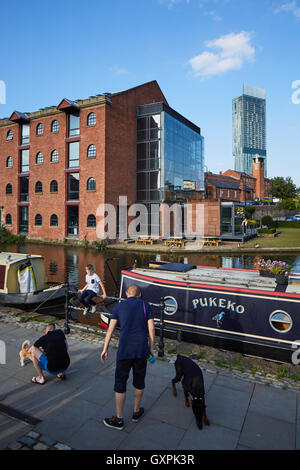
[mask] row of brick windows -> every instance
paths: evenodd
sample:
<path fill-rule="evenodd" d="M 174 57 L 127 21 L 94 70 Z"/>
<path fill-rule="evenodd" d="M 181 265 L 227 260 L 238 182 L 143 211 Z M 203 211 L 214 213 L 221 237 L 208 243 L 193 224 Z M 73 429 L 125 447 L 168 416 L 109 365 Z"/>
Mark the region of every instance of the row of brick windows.
<path fill-rule="evenodd" d="M 86 187 L 87 191 L 95 191 L 96 189 L 96 182 L 95 178 L 90 177 L 87 181 L 87 183 Z M 56 180 L 52 180 L 50 184 L 50 193 L 57 193 L 58 191 L 58 184 Z M 43 191 L 43 186 L 42 182 L 38 181 L 35 185 L 35 193 L 42 193 Z M 12 184 L 8 183 L 6 186 L 6 194 L 10 196 L 13 192 Z"/>
<path fill-rule="evenodd" d="M 92 144 L 88 147 L 87 152 L 87 158 L 96 158 L 97 154 L 95 145 L 93 144 Z M 59 155 L 57 150 L 56 149 L 51 152 L 50 161 L 51 163 L 55 163 L 59 161 Z M 44 161 L 44 157 L 42 152 L 38 152 L 35 160 L 36 164 L 43 164 Z M 12 168 L 13 166 L 13 159 L 10 155 L 6 161 L 6 167 L 8 168 Z"/>
<path fill-rule="evenodd" d="M 96 226 L 96 217 L 92 214 L 90 214 L 87 218 L 87 227 L 90 228 L 95 228 Z M 52 214 L 50 218 L 50 226 L 53 227 L 58 227 L 58 217 L 56 214 Z M 42 221 L 43 223 L 42 217 L 40 214 L 36 214 L 35 219 L 35 226 L 42 226 Z M 5 220 L 6 225 L 12 225 L 12 218 L 11 214 L 7 214 Z"/>
<path fill-rule="evenodd" d="M 88 115 L 87 120 L 87 126 L 95 126 L 96 124 L 96 117 L 95 113 L 92 112 Z M 58 133 L 59 131 L 59 123 L 57 120 L 53 120 L 50 127 L 52 133 Z M 44 135 L 44 126 L 42 123 L 38 123 L 36 127 L 36 135 L 39 136 Z M 10 128 L 7 133 L 6 140 L 8 142 L 13 140 L 13 132 Z"/>

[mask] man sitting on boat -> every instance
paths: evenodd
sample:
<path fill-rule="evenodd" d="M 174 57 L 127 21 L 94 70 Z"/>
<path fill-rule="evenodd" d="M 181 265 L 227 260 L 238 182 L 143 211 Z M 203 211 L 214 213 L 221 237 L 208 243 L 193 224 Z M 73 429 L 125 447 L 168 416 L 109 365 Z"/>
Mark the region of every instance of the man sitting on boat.
<path fill-rule="evenodd" d="M 33 364 L 39 376 L 32 378 L 32 383 L 43 385 L 45 383 L 45 379 L 43 373 L 45 371 L 53 375 L 55 375 L 60 379 L 65 379 L 65 372 L 70 363 L 69 355 L 67 350 L 68 348 L 67 342 L 64 334 L 61 329 L 56 330 L 55 324 L 51 323 L 45 329 L 45 335 L 38 339 L 29 350 L 32 356 Z"/>
<path fill-rule="evenodd" d="M 86 284 L 83 289 L 80 289 L 79 292 L 81 294 L 79 300 L 85 307 L 83 314 L 86 315 L 91 308 L 91 313 L 95 313 L 97 309 L 97 303 L 92 298 L 99 296 L 100 290 L 100 286 L 103 293 L 102 298 L 105 299 L 106 297 L 106 293 L 104 285 L 100 278 L 95 271 L 95 267 L 91 264 L 86 265 L 86 274 L 85 281 L 86 279 Z"/>

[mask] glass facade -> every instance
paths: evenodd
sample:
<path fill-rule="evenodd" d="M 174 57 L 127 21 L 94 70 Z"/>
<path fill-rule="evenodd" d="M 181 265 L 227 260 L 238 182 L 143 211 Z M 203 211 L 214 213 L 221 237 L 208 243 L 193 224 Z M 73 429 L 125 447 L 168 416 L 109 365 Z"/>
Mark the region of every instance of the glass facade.
<path fill-rule="evenodd" d="M 265 177 L 267 173 L 266 168 L 267 164 L 266 159 L 267 155 L 266 148 L 266 107 L 265 90 L 249 87 L 244 85 L 244 93 L 239 97 L 233 100 L 232 112 L 233 120 L 233 154 L 235 158 L 235 171 L 244 172 L 251 175 L 253 174 L 253 158 L 257 156 L 264 158 L 265 170 Z M 252 92 L 252 95 L 247 94 Z"/>
<path fill-rule="evenodd" d="M 167 113 L 164 113 L 164 130 L 163 143 L 164 155 L 162 173 L 163 180 L 164 200 L 186 200 L 186 194 L 192 191 L 200 191 L 204 190 L 204 175 L 203 171 L 204 163 L 204 140 L 202 136 L 186 125 Z"/>
<path fill-rule="evenodd" d="M 29 178 L 27 177 L 20 177 L 19 181 L 20 187 L 20 192 L 19 201 L 22 202 L 28 202 L 29 200 Z"/>
<path fill-rule="evenodd" d="M 74 200 L 78 201 L 79 199 L 79 173 L 69 173 L 68 176 L 68 201 L 74 201 Z"/>
<path fill-rule="evenodd" d="M 28 145 L 30 142 L 30 124 L 22 124 L 21 129 L 21 145 Z"/>
<path fill-rule="evenodd" d="M 25 173 L 29 172 L 29 150 L 22 150 L 21 153 L 20 170 L 21 173 Z"/>
<path fill-rule="evenodd" d="M 79 142 L 72 142 L 68 144 L 68 167 L 71 168 L 79 168 Z"/>
<path fill-rule="evenodd" d="M 204 191 L 204 140 L 200 133 L 200 129 L 195 126 L 170 108 L 160 102 L 153 105 L 139 107 L 137 121 L 137 201 L 145 203 L 157 203 L 165 201 L 185 201 L 187 196 L 193 191 Z"/>
<path fill-rule="evenodd" d="M 69 116 L 69 137 L 72 137 L 80 135 L 80 119 L 79 115 L 75 115 L 71 114 Z"/>

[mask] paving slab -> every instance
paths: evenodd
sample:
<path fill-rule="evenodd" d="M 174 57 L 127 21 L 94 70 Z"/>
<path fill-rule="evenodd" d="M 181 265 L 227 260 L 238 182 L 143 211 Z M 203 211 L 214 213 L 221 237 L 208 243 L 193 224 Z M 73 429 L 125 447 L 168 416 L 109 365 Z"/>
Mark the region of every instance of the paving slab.
<path fill-rule="evenodd" d="M 149 450 L 153 449 L 158 450 L 172 450 L 178 447 L 184 435 L 185 430 L 179 427 L 145 416 L 138 424 L 135 430 L 129 434 L 128 438 L 121 443 L 118 448 L 120 450 Z"/>
<path fill-rule="evenodd" d="M 45 434 L 51 438 L 60 441 L 67 442 L 70 437 L 88 420 L 92 418 L 95 414 L 99 414 L 100 409 L 97 406 L 75 396 L 70 400 L 66 400 L 62 402 L 52 410 L 48 414 L 46 419 L 35 427 L 36 431 L 42 434 Z"/>
<path fill-rule="evenodd" d="M 67 373 L 67 381 L 60 381 L 54 376 L 46 374 L 46 384 L 42 386 L 31 384 L 31 378 L 36 374 L 30 361 L 24 368 L 20 367 L 18 352 L 23 339 L 35 340 L 43 333 L 0 323 L 0 338 L 4 337 L 7 345 L 7 364 L 0 366 L 0 396 L 6 404 L 42 420 L 37 426 L 29 426 L 0 413 L 0 448 L 30 449 L 29 445 L 20 446 L 17 441 L 23 437 L 31 437 L 28 433 L 33 432 L 46 437 L 48 442 L 57 443 L 72 449 L 135 450 L 171 450 L 296 449 L 300 448 L 300 400 L 299 392 L 267 386 L 234 376 L 228 371 L 219 372 L 203 370 L 206 394 L 207 414 L 212 425 L 198 429 L 191 407 L 186 408 L 181 384 L 177 386 L 178 397 L 173 397 L 171 381 L 175 374 L 174 363 L 159 360 L 147 367 L 146 386 L 141 404 L 145 409 L 145 416 L 137 424 L 131 421 L 134 402 L 132 380 L 132 373 L 129 377 L 124 414 L 125 426 L 123 432 L 104 427 L 103 418 L 115 415 L 114 383 L 116 348 L 110 347 L 107 363 L 102 364 L 100 360 L 101 345 L 93 343 L 70 336 L 68 340 L 71 363 Z M 36 440 L 34 446 L 41 450 L 49 443 Z"/>
<path fill-rule="evenodd" d="M 285 421 L 292 423 L 296 423 L 297 407 L 297 394 L 292 391 L 284 390 L 272 387 L 268 387 L 258 384 L 256 384 L 249 408 L 250 412 L 256 413 L 268 416 L 275 419 Z"/>
<path fill-rule="evenodd" d="M 212 424 L 209 426 L 203 425 L 203 429 L 199 430 L 196 424 L 196 422 L 192 421 L 191 425 L 184 435 L 176 450 L 235 450 L 237 447 L 239 439 L 239 432 L 220 425 Z"/>
<path fill-rule="evenodd" d="M 239 445 L 245 446 L 257 450 L 290 450 L 295 449 L 295 424 L 265 415 L 249 411 L 246 417 L 239 441 Z"/>
<path fill-rule="evenodd" d="M 207 415 L 211 423 L 238 431 L 241 431 L 248 409 L 251 397 L 251 393 L 249 392 L 242 391 L 227 387 L 213 384 L 207 395 L 206 402 L 207 410 Z"/>

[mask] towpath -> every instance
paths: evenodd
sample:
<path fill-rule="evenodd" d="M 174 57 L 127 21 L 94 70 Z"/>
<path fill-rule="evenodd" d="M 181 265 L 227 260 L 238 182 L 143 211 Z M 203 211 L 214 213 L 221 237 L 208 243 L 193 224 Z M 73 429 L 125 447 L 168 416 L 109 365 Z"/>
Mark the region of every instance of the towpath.
<path fill-rule="evenodd" d="M 87 339 L 73 332 L 68 336 L 71 364 L 66 381 L 62 382 L 51 376 L 47 376 L 47 383 L 42 386 L 30 384 L 34 371 L 31 362 L 21 368 L 18 355 L 22 342 L 27 339 L 32 343 L 43 333 L 40 324 L 34 328 L 2 320 L 0 324 L 0 339 L 5 343 L 6 363 L 0 365 L 0 449 L 34 449 L 38 450 L 55 449 L 102 449 L 112 454 L 117 450 L 190 450 L 281 449 L 288 450 L 300 448 L 299 400 L 300 390 L 265 384 L 253 378 L 240 377 L 226 370 L 215 370 L 203 366 L 206 392 L 207 412 L 211 425 L 198 431 L 191 408 L 185 408 L 182 390 L 178 387 L 178 397 L 173 397 L 171 390 L 171 380 L 174 375 L 173 357 L 148 366 L 146 386 L 143 402 L 146 414 L 138 424 L 130 422 L 133 407 L 132 386 L 129 377 L 127 399 L 125 409 L 125 429 L 121 431 L 105 428 L 102 419 L 115 413 L 113 388 L 116 348 L 111 346 L 107 363 L 103 366 L 99 357 L 104 338 Z M 22 414 L 12 417 L 11 413 L 17 412 Z"/>

